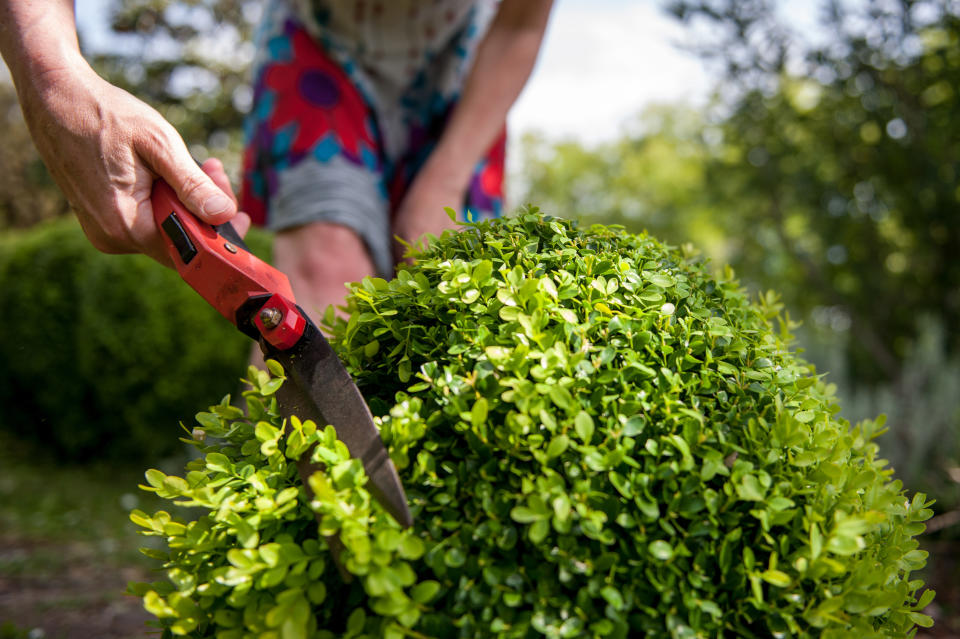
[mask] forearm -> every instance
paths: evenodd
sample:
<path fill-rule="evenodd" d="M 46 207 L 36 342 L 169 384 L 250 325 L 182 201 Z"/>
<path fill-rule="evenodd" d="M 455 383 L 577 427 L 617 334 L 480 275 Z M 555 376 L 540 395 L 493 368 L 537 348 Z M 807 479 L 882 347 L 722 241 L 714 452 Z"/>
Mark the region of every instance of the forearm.
<path fill-rule="evenodd" d="M 497 16 L 479 47 L 473 67 L 466 81 L 462 95 L 438 144 L 423 170 L 434 178 L 459 189 L 465 189 L 476 164 L 487 151 L 502 129 L 508 112 L 523 88 L 534 66 L 549 16 L 552 0 L 502 0 Z"/>
<path fill-rule="evenodd" d="M 11 70 L 24 115 L 39 154 L 74 209 L 85 233 L 96 248 L 109 253 L 143 252 L 168 265 L 170 261 L 153 219 L 150 195 L 156 177 L 166 179 L 186 206 L 208 224 L 220 224 L 236 216 L 236 205 L 221 166 L 211 168 L 213 179 L 197 166 L 176 130 L 155 109 L 102 79 L 81 56 L 75 27 L 72 0 L 0 0 L 0 52 Z"/>
<path fill-rule="evenodd" d="M 12 77 L 21 97 L 28 87 L 42 89 L 45 79 L 59 71 L 71 71 L 88 66 L 81 55 L 75 28 L 74 6 L 71 0 L 0 0 L 0 52 L 11 71 Z"/>

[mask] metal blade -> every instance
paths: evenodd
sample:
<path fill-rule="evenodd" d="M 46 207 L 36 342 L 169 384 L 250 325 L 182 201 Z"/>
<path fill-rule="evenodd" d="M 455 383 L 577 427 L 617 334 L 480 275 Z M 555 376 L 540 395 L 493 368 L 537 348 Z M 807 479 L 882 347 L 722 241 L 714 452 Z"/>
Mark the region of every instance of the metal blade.
<path fill-rule="evenodd" d="M 302 420 L 312 420 L 319 425 L 332 424 L 354 458 L 360 459 L 369 479 L 368 490 L 403 527 L 412 526 L 412 518 L 401 482 L 380 436 L 371 414 L 359 390 L 326 339 L 309 320 L 303 336 L 295 346 L 286 350 L 279 350 L 260 340 L 266 357 L 277 360 L 287 373 L 288 379 L 276 393 L 281 413 L 288 417 L 295 415 Z M 304 480 L 312 473 L 312 468 L 301 463 L 300 470 Z"/>

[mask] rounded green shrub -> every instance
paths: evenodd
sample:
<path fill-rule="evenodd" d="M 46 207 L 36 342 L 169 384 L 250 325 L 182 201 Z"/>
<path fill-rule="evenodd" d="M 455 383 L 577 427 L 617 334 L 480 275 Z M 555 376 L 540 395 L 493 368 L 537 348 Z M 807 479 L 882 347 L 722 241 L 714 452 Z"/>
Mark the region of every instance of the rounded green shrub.
<path fill-rule="evenodd" d="M 335 344 L 371 405 L 409 497 L 416 524 L 404 531 L 370 498 L 360 462 L 351 460 L 331 427 L 279 419 L 273 395 L 282 378 L 252 370 L 246 415 L 226 401 L 199 415 L 195 443 L 203 454 L 178 478 L 151 469 L 146 489 L 201 511 L 197 520 L 182 522 L 165 512 L 131 514 L 147 533 L 166 538 L 167 550 L 150 552 L 163 561 L 170 581 L 132 586 L 169 634 L 222 639 L 329 637 L 826 637 L 905 637 L 930 621 L 921 611 L 933 597 L 910 573 L 926 563 L 915 539 L 931 514 L 923 494 L 908 498 L 871 441 L 881 432 L 881 420 L 849 426 L 821 376 L 789 350 L 789 325 L 772 294 L 752 303 L 728 273 L 715 279 L 700 262 L 645 236 L 542 217 L 532 208 L 513 220 L 470 225 L 460 234 L 447 233 L 391 282 L 371 278 L 353 287 L 348 321 L 335 321 Z M 316 498 L 309 502 L 292 463 L 311 447 L 326 469 L 309 479 Z M 337 535 L 343 547 L 338 569 L 326 538 Z"/>
<path fill-rule="evenodd" d="M 74 219 L 64 219 L 0 238 L 0 303 L 5 319 L 4 339 L 0 341 L 0 427 L 19 438 L 29 440 L 63 459 L 155 460 L 180 449 L 177 421 L 191 419 L 197 407 L 209 404 L 236 387 L 236 378 L 245 368 L 249 352 L 248 341 L 179 278 L 176 273 L 143 256 L 109 256 L 95 251 Z M 254 236 L 255 243 L 262 252 L 267 237 Z"/>

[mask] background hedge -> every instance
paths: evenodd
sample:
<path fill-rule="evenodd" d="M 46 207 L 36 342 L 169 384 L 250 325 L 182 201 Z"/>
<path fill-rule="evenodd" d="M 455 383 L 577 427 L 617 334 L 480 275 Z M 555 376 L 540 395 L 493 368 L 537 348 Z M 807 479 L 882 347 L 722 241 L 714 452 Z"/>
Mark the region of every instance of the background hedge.
<path fill-rule="evenodd" d="M 62 459 L 78 461 L 91 458 L 136 460 L 155 459 L 177 450 L 176 423 L 191 420 L 196 409 L 236 390 L 238 376 L 244 371 L 250 343 L 174 273 L 144 256 L 103 255 L 92 248 L 73 219 L 64 219 L 0 238 L 0 306 L 6 319 L 0 349 L 0 428 L 40 445 Z M 267 254 L 268 236 L 255 232 L 248 238 L 256 254 Z"/>

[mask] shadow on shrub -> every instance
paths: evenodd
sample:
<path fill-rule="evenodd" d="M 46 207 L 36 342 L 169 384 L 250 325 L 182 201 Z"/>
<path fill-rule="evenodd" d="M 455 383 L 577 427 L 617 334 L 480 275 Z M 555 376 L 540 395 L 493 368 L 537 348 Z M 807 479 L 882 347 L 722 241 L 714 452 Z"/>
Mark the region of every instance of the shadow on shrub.
<path fill-rule="evenodd" d="M 66 219 L 0 238 L 0 305 L 6 317 L 4 339 L 0 341 L 0 406 L 0 428 L 36 443 L 62 459 L 80 461 L 91 458 L 142 460 L 167 455 L 178 448 L 176 423 L 191 420 L 197 408 L 236 390 L 237 377 L 245 368 L 249 342 L 193 291 L 173 272 L 142 256 L 114 256 L 98 253 L 89 243 L 74 220 Z M 264 254 L 269 238 L 254 234 L 250 239 L 256 253 Z"/>

